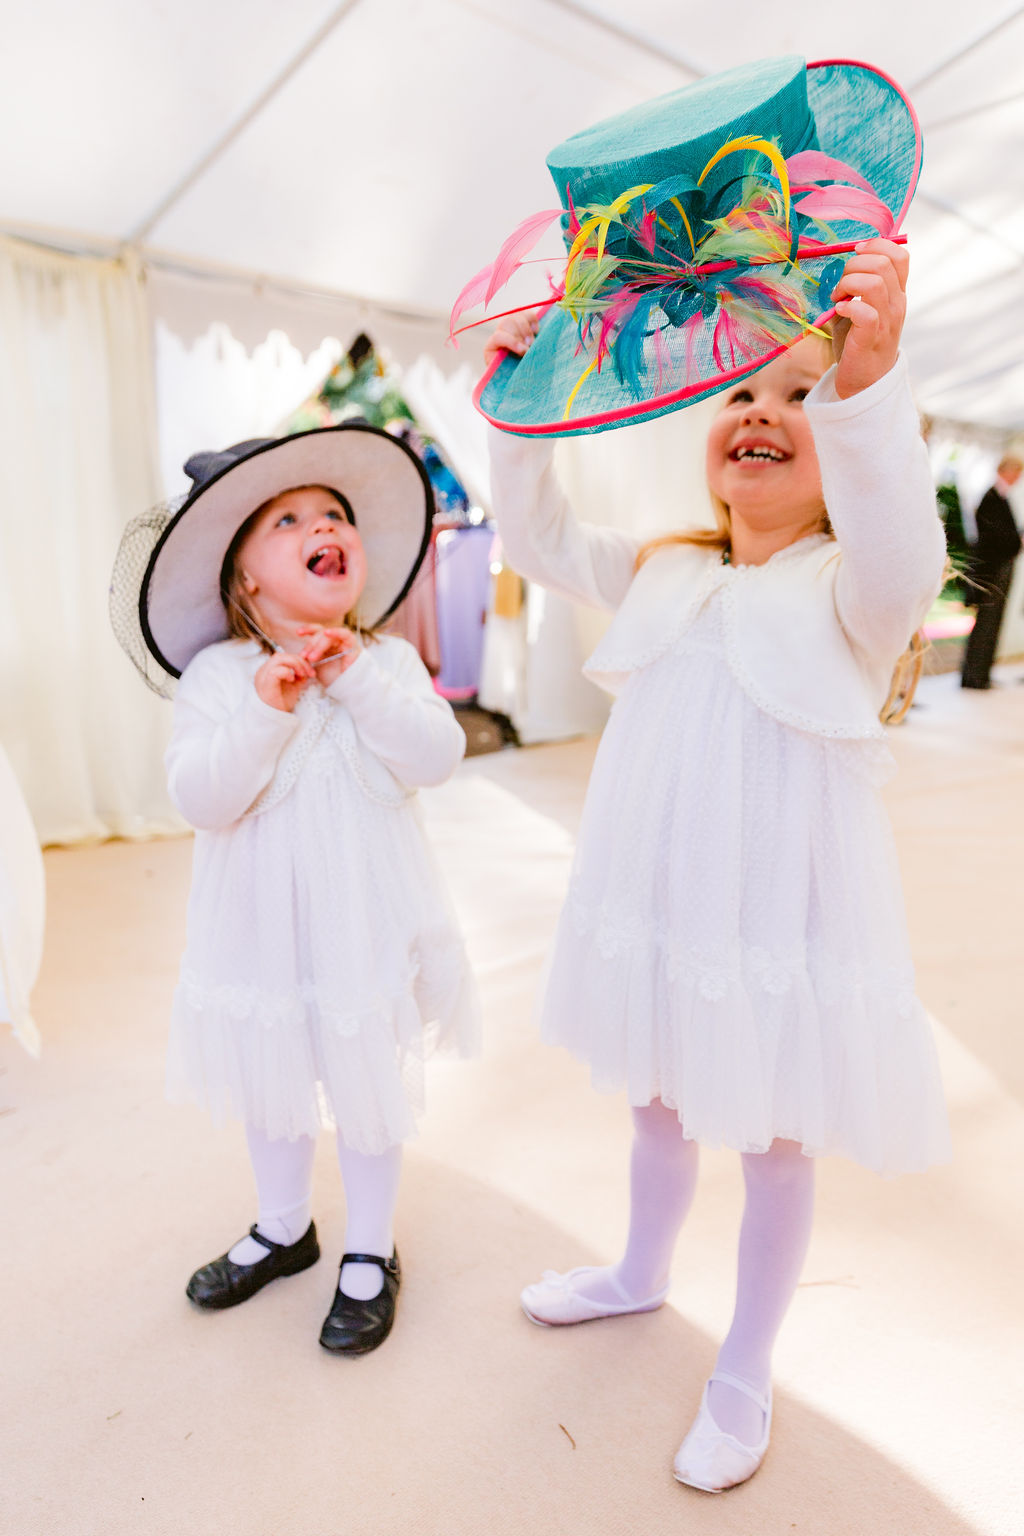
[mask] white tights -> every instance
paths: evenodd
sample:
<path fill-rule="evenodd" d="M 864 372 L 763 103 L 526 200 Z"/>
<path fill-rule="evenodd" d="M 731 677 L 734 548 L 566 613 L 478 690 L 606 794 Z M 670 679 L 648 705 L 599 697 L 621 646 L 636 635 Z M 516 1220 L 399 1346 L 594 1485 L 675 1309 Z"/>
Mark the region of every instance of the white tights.
<path fill-rule="evenodd" d="M 308 1228 L 311 1218 L 311 1194 L 315 1139 L 272 1140 L 255 1127 L 246 1126 L 247 1143 L 258 1196 L 258 1230 L 273 1241 L 288 1244 L 296 1242 Z M 390 1257 L 394 1247 L 393 1219 L 402 1162 L 402 1145 L 392 1146 L 379 1155 L 365 1155 L 347 1147 L 338 1135 L 337 1151 L 346 1197 L 346 1228 L 343 1250 Z M 366 1300 L 379 1292 L 384 1280 L 378 1265 L 344 1265 L 343 1288 L 347 1295 Z M 247 1235 L 229 1251 L 235 1263 L 251 1264 L 265 1257 L 267 1251 Z"/>
<path fill-rule="evenodd" d="M 798 1283 L 810 1235 L 814 1189 L 814 1161 L 803 1154 L 798 1143 L 777 1139 L 766 1153 L 742 1155 L 746 1197 L 740 1235 L 736 1303 L 731 1327 L 718 1355 L 717 1366 L 765 1393 L 769 1385 L 772 1347 Z M 575 1288 L 596 1302 L 621 1304 L 621 1288 L 637 1302 L 649 1299 L 666 1284 L 674 1244 L 695 1192 L 699 1155 L 697 1144 L 683 1138 L 676 1112 L 655 1099 L 649 1106 L 633 1109 L 634 1139 L 631 1158 L 630 1219 L 625 1253 L 617 1265 L 580 1275 Z M 719 1427 L 752 1445 L 763 1432 L 763 1415 L 755 1403 L 723 1382 L 712 1382 L 708 1404 Z"/>

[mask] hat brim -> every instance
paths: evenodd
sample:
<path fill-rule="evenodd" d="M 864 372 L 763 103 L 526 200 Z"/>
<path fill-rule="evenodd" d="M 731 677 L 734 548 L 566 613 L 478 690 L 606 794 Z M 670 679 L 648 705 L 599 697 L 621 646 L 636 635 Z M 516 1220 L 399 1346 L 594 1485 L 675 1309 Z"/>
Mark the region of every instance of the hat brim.
<path fill-rule="evenodd" d="M 574 317 L 555 303 L 543 315 L 534 343 L 523 357 L 500 352 L 476 387 L 474 403 L 487 420 L 504 431 L 518 435 L 559 437 L 591 434 L 667 414 L 718 393 L 772 361 L 801 338 L 799 330 L 783 345 L 766 339 L 747 343 L 747 354 L 738 366 L 723 367 L 715 352 L 710 325 L 695 346 L 670 329 L 663 331 L 656 385 L 639 400 L 623 385 L 610 361 L 583 380 L 567 417 L 565 401 L 590 360 Z M 875 189 L 880 199 L 892 210 L 897 232 L 909 207 L 920 172 L 922 151 L 920 125 L 911 103 L 892 79 L 872 66 L 850 60 L 821 60 L 807 65 L 807 90 L 821 152 L 854 167 Z M 839 243 L 876 237 L 874 228 L 852 220 L 829 221 Z M 823 288 L 819 323 L 831 319 L 830 299 L 834 280 Z M 801 262 L 801 267 L 817 277 L 827 273 L 828 259 Z"/>
<path fill-rule="evenodd" d="M 366 555 L 367 579 L 355 611 L 359 622 L 369 629 L 389 617 L 410 589 L 430 541 L 434 499 L 429 478 L 418 456 L 399 439 L 367 424 L 345 423 L 289 436 L 260 449 L 224 469 L 190 495 L 165 530 L 150 559 L 139 593 L 139 618 L 146 644 L 156 661 L 172 675 L 178 677 L 200 649 L 229 637 L 227 617 L 220 591 L 220 577 L 225 556 L 238 529 L 265 502 L 297 486 L 320 485 L 339 492 L 348 502 Z"/>

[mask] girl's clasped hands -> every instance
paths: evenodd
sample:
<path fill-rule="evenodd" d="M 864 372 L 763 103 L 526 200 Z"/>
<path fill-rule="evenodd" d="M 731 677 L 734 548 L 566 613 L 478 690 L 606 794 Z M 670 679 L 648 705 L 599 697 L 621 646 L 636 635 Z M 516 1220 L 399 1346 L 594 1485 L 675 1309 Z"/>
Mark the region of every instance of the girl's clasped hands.
<path fill-rule="evenodd" d="M 315 626 L 300 626 L 296 633 L 313 637 L 298 654 L 283 650 L 275 652 L 259 669 L 253 678 L 256 691 L 263 702 L 276 709 L 291 713 L 308 685 L 316 679 L 326 688 L 353 664 L 362 650 L 362 644 L 356 632 L 346 628 L 322 628 Z"/>

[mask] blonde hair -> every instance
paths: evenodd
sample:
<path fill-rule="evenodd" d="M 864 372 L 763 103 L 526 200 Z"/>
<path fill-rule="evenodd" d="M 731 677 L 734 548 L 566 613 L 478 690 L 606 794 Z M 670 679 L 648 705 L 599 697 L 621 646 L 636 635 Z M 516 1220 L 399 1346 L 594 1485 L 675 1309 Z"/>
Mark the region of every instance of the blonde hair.
<path fill-rule="evenodd" d="M 715 522 L 714 528 L 697 527 L 659 536 L 643 542 L 636 556 L 635 569 L 639 570 L 652 555 L 662 548 L 680 545 L 687 545 L 727 552 L 731 550 L 731 509 L 708 485 L 708 493 Z M 897 724 L 903 721 L 910 709 L 923 668 L 924 653 L 931 647 L 920 630 L 911 637 L 909 645 L 896 662 L 889 694 L 878 716 L 883 724 Z M 836 538 L 827 511 L 823 504 L 819 525 L 807 532 L 821 532 L 831 539 Z M 832 336 L 827 337 L 828 355 L 824 356 L 826 339 L 822 336 L 823 374 L 832 362 Z"/>
<path fill-rule="evenodd" d="M 240 557 L 246 540 L 260 518 L 275 501 L 292 490 L 320 489 L 333 496 L 350 516 L 350 510 L 344 497 L 332 487 L 319 485 L 290 487 L 268 499 L 246 518 L 235 534 L 222 563 L 220 578 L 220 592 L 226 615 L 230 638 L 255 641 L 267 654 L 273 654 L 274 648 L 259 622 L 257 611 L 249 593 L 245 589 Z M 344 625 L 365 640 L 378 640 L 378 625 L 363 626 L 352 609 L 344 618 Z"/>

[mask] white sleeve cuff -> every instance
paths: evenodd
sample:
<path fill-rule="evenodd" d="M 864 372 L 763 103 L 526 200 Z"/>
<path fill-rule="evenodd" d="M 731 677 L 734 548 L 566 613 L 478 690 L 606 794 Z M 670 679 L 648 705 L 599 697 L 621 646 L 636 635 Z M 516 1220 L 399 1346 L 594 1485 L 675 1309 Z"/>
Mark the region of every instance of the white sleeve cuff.
<path fill-rule="evenodd" d="M 871 410 L 889 399 L 908 384 L 906 362 L 901 352 L 893 367 L 875 383 L 846 398 L 839 397 L 835 389 L 836 364 L 832 365 L 815 385 L 805 399 L 805 408 L 810 416 L 830 421 L 845 421 Z"/>

